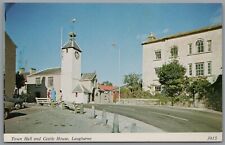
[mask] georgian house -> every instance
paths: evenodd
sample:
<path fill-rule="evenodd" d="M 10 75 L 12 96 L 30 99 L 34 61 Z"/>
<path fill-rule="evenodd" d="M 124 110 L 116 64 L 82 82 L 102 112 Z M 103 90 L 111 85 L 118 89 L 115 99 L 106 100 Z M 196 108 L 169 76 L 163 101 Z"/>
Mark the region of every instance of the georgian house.
<path fill-rule="evenodd" d="M 216 81 L 217 77 L 222 74 L 222 25 L 216 25 L 207 27 L 196 30 L 181 33 L 161 38 L 156 38 L 152 33 L 145 42 L 142 43 L 143 47 L 143 64 L 142 68 L 143 76 L 143 90 L 149 90 L 153 94 L 161 91 L 161 86 L 158 80 L 159 80 L 156 73 L 158 68 L 159 68 L 164 64 L 168 63 L 175 59 L 186 68 L 186 76 L 191 77 L 202 76 L 206 76 L 208 80 L 212 83 Z"/>

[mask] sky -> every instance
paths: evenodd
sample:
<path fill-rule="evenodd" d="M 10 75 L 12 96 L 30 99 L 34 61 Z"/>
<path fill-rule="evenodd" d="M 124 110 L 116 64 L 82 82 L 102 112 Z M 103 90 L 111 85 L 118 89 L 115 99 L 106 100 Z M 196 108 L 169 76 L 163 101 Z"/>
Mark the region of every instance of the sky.
<path fill-rule="evenodd" d="M 82 64 L 81 69 L 82 73 L 97 72 L 98 82 L 109 81 L 116 85 L 122 85 L 124 76 L 131 73 L 142 74 L 142 47 L 141 43 L 145 40 L 151 32 L 158 38 L 164 37 L 168 35 L 189 31 L 203 27 L 222 23 L 222 5 L 218 3 L 172 4 L 160 3 L 162 4 L 152 3 L 135 3 L 131 4 L 125 3 L 104 3 L 31 3 L 16 3 L 7 9 L 6 18 L 5 29 L 17 46 L 16 55 L 16 69 L 23 67 L 28 71 L 31 67 L 35 68 L 39 71 L 49 68 L 60 67 L 61 60 L 60 56 L 61 46 L 61 31 L 62 29 L 62 41 L 64 45 L 68 40 L 68 33 L 73 31 L 77 34 L 76 41 L 82 50 Z M 74 18 L 76 19 L 75 23 L 71 23 Z M 119 50 L 120 52 L 120 64 L 119 61 Z M 119 71 L 119 63 L 120 65 L 120 74 Z"/>

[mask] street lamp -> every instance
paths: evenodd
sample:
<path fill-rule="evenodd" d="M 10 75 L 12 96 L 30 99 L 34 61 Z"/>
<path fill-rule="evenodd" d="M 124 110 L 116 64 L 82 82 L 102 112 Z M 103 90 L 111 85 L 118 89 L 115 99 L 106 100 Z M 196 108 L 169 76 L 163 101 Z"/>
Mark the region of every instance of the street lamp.
<path fill-rule="evenodd" d="M 117 46 L 118 50 L 118 65 L 119 79 L 119 97 L 118 95 L 119 98 L 118 102 L 120 102 L 120 48 L 118 47 Z M 115 48 L 116 48 L 116 44 L 114 43 L 111 45 Z"/>

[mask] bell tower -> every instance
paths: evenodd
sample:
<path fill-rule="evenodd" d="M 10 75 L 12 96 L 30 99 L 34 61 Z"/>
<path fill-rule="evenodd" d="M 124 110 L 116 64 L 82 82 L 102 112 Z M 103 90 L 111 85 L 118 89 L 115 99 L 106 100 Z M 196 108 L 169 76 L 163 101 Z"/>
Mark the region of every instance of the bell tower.
<path fill-rule="evenodd" d="M 62 47 L 61 52 L 62 57 L 61 60 L 61 87 L 62 93 L 63 95 L 62 100 L 66 102 L 74 102 L 75 100 L 74 95 L 73 97 L 72 92 L 75 86 L 78 85 L 79 81 L 81 77 L 81 54 L 82 52 L 78 45 L 76 44 L 75 39 L 76 35 L 74 32 L 70 32 L 69 35 L 69 41 Z"/>

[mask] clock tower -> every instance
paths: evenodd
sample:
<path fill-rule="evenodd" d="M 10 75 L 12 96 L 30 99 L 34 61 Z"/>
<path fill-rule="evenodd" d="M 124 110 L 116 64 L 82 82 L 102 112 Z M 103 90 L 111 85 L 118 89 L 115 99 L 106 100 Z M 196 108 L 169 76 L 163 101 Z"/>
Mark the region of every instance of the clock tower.
<path fill-rule="evenodd" d="M 75 39 L 76 36 L 74 32 L 70 32 L 69 35 L 69 41 L 62 47 L 61 52 L 62 57 L 61 60 L 61 84 L 62 96 L 62 100 L 66 102 L 74 102 L 75 100 L 74 96 L 73 96 L 72 92 L 75 86 L 77 86 L 81 77 L 81 52 L 82 52 L 78 45 L 76 44 Z"/>

